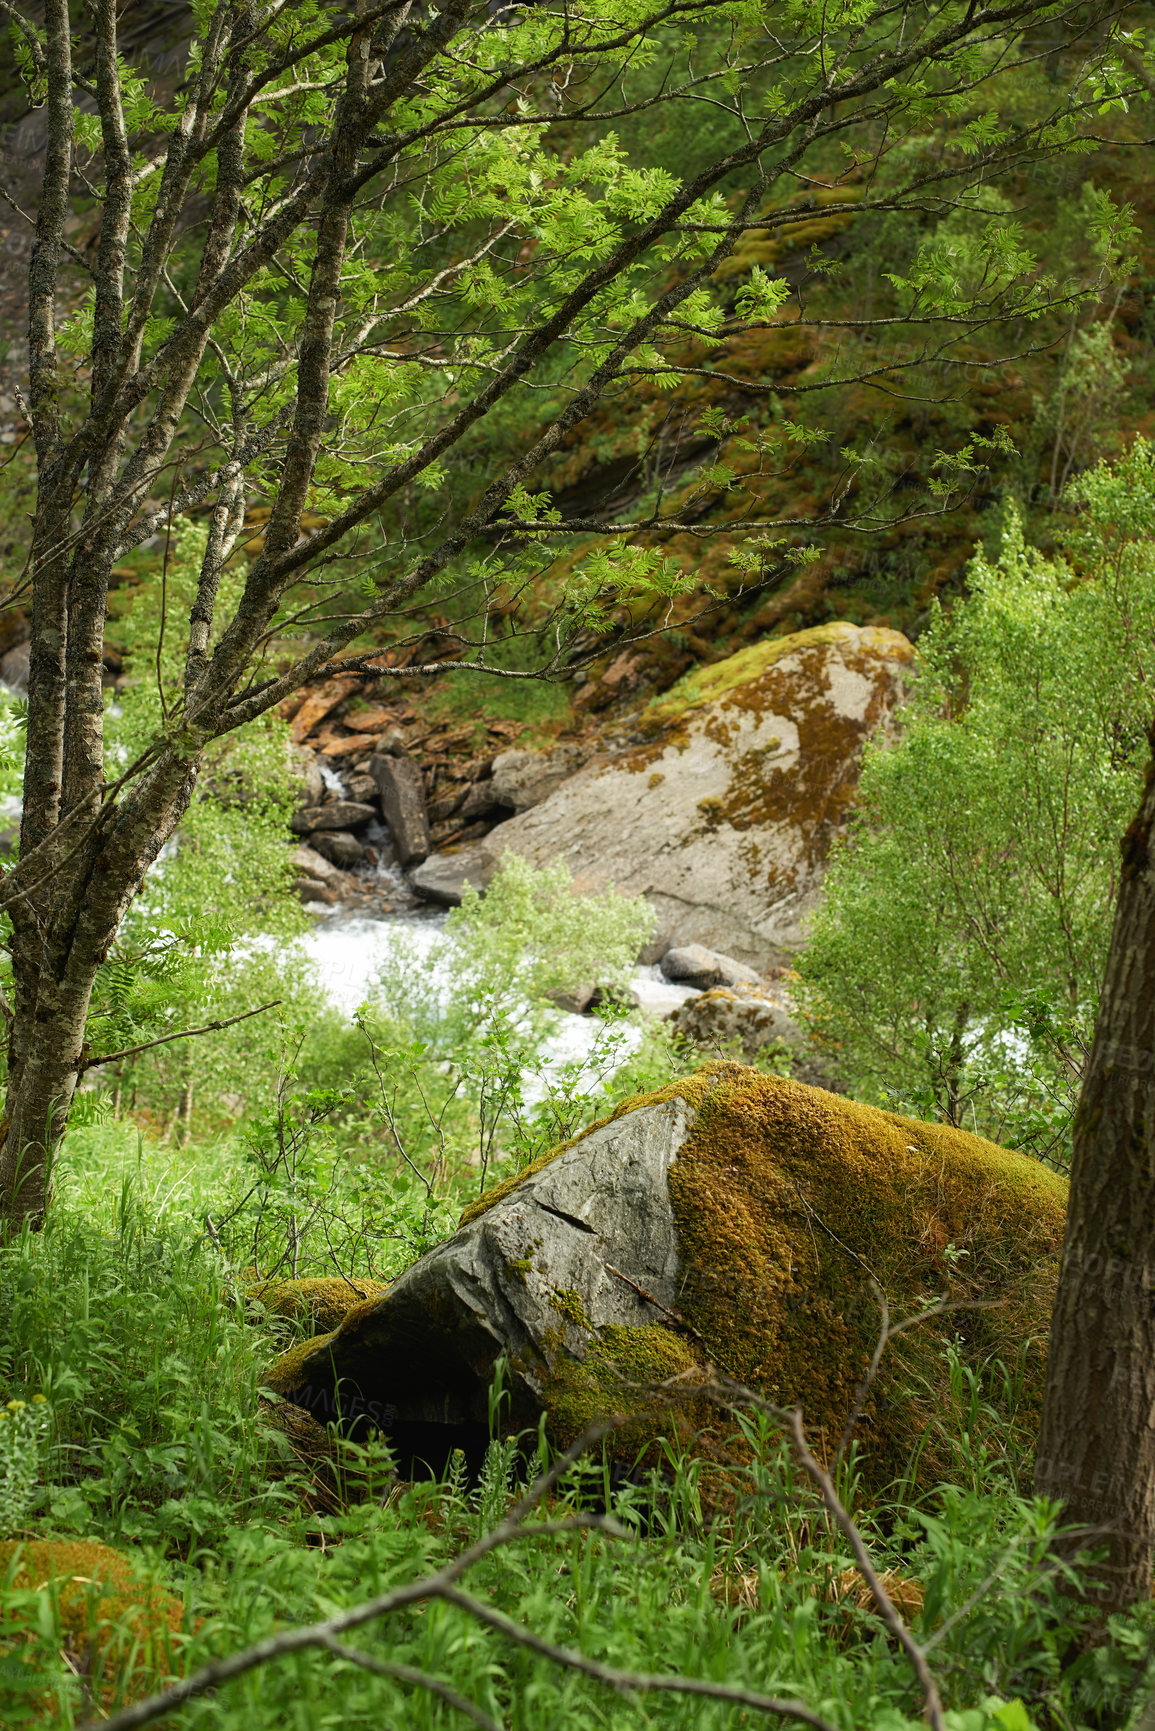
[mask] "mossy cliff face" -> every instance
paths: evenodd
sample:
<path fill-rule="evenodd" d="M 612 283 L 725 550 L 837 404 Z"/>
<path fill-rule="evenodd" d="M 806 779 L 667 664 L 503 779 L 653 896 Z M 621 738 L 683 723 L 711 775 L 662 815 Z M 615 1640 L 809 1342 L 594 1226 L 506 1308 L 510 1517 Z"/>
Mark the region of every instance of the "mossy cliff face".
<path fill-rule="evenodd" d="M 679 683 L 642 719 L 650 739 L 632 751 L 593 761 L 540 804 L 490 831 L 485 847 L 493 856 L 511 850 L 538 864 L 564 857 L 581 889 L 613 884 L 628 894 L 645 893 L 654 907 L 664 941 L 699 942 L 760 966 L 781 959 L 800 942 L 800 923 L 816 897 L 832 828 L 840 823 L 854 791 L 863 744 L 889 717 L 913 652 L 906 638 L 893 631 L 836 623 L 753 645 Z"/>
<path fill-rule="evenodd" d="M 609 1119 L 471 1207 L 458 1233 L 408 1272 L 384 1299 L 351 1312 L 335 1333 L 294 1349 L 273 1368 L 272 1386 L 318 1411 L 342 1387 L 350 1410 L 371 1415 L 390 1433 L 419 1421 L 452 1429 L 483 1420 L 486 1382 L 501 1352 L 514 1368 L 514 1423 L 545 1410 L 555 1440 L 566 1443 L 593 1419 L 625 1412 L 632 1417 L 611 1448 L 630 1460 L 674 1424 L 686 1436 L 707 1411 L 692 1391 L 711 1366 L 784 1405 L 801 1404 L 810 1433 L 825 1450 L 837 1445 L 879 1333 L 872 1277 L 898 1320 L 943 1299 L 970 1306 L 904 1331 L 891 1345 L 858 1427 L 869 1479 L 882 1484 L 900 1471 L 947 1404 L 949 1341 L 974 1365 L 994 1355 L 1025 1363 L 1022 1423 L 1029 1433 L 1041 1388 L 1044 1343 L 1065 1216 L 1065 1182 L 1032 1161 L 967 1134 L 889 1114 L 733 1064 L 718 1064 L 624 1105 Z M 671 1411 L 651 1386 L 673 1379 L 690 1398 Z"/>

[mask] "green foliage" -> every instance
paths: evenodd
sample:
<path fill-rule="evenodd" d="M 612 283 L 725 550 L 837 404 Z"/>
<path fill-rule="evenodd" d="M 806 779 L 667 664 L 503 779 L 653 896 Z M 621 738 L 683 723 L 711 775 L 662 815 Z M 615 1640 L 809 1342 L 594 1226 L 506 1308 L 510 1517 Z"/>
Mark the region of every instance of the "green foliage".
<path fill-rule="evenodd" d="M 258 1364 L 276 1349 L 262 1312 L 245 1312 L 196 1216 L 223 1167 L 154 1190 L 150 1156 L 137 1160 L 121 1132 L 67 1167 L 49 1227 L 2 1250 L 3 1393 L 53 1386 L 53 1429 L 32 1503 L 37 1537 L 78 1532 L 127 1546 L 185 1601 L 182 1669 L 351 1605 L 430 1571 L 502 1517 L 521 1467 L 510 1439 L 493 1442 L 479 1482 L 471 1487 L 458 1460 L 442 1482 L 387 1488 L 388 1462 L 378 1443 L 346 1454 L 376 1490 L 323 1515 L 298 1503 L 306 1482 L 292 1474 L 257 1409 Z M 919 1689 L 901 1652 L 884 1635 L 842 1535 L 824 1518 L 773 1422 L 756 1411 L 718 1416 L 732 1465 L 715 1469 L 671 1450 L 662 1472 L 611 1488 L 594 1460 L 569 1472 L 524 1542 L 498 1551 L 471 1569 L 466 1588 L 537 1635 L 625 1669 L 706 1678 L 805 1701 L 841 1731 L 913 1731 L 921 1723 Z M 956 1409 L 940 1415 L 945 1433 L 959 1438 L 959 1479 L 915 1503 L 901 1494 L 870 1504 L 855 1496 L 853 1464 L 843 1480 L 861 1531 L 942 1680 L 949 1731 L 1075 1730 L 1128 1722 L 1142 1699 L 1152 1627 L 1150 1606 L 1111 1619 L 1106 1644 L 1085 1651 L 1078 1640 L 1090 1613 L 1061 1591 L 1066 1574 L 1051 1561 L 1054 1509 L 1019 1494 L 993 1428 L 980 1449 L 963 1388 Z M 512 1731 L 530 1731 L 547 1715 L 556 1726 L 725 1731 L 743 1721 L 739 1709 L 676 1695 L 617 1693 L 510 1642 L 454 1606 L 419 1603 L 357 1630 L 356 1645 L 382 1661 L 415 1666 L 451 1684 Z M 395 1723 L 440 1731 L 457 1721 L 428 1691 L 307 1651 L 275 1662 L 181 1709 L 180 1724 L 228 1731 L 339 1720 L 350 1728 Z M 56 1691 L 55 1724 L 72 1727 L 87 1715 L 83 1683 L 62 1659 L 51 1594 L 1 1588 L 0 1709 L 11 1726 L 44 1722 L 26 1679 Z M 620 1534 L 556 1530 L 563 1518 L 584 1510 L 602 1498 Z M 520 1439 L 526 1465 L 544 1458 L 539 1438 Z M 136 1184 L 117 1190 L 123 1166 L 140 1166 Z"/>
<path fill-rule="evenodd" d="M 868 755 L 850 838 L 835 854 L 824 900 L 799 963 L 801 1002 L 847 1078 L 866 1099 L 898 1101 L 1059 1159 L 1096 1008 L 1110 927 L 1118 843 L 1137 802 L 1155 693 L 1148 649 L 1155 626 L 1155 450 L 1140 439 L 1115 469 L 1100 465 L 1071 490 L 1081 515 L 1068 543 L 1072 565 L 1026 547 L 1012 511 L 997 561 L 977 554 L 969 571 L 971 595 L 948 616 L 939 613 L 918 646 L 913 697 L 900 717 L 898 742 Z"/>
<path fill-rule="evenodd" d="M 15 1397 L 0 1408 L 0 1536 L 7 1537 L 21 1526 L 33 1502 L 42 1470 L 41 1456 L 43 1440 L 51 1422 L 51 1413 L 44 1394 L 35 1394 L 30 1402 Z"/>

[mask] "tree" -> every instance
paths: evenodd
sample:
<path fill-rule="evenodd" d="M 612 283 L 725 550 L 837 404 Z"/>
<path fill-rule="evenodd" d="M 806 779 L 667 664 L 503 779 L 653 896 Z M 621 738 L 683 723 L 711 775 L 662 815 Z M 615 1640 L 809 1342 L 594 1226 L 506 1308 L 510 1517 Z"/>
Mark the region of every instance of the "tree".
<path fill-rule="evenodd" d="M 892 276 L 893 306 L 872 322 L 855 313 L 838 361 L 807 390 L 959 365 L 967 343 L 1004 325 L 1010 333 L 1087 292 L 1040 274 L 1014 221 L 983 203 L 984 180 L 1009 161 L 1036 162 L 1076 142 L 1080 116 L 1100 112 L 1128 84 L 1111 44 L 1112 7 L 1019 0 L 938 8 L 795 5 L 771 22 L 745 0 L 594 0 L 576 16 L 563 1 L 523 10 L 450 0 L 437 12 L 407 0 L 359 0 L 348 15 L 316 5 L 203 0 L 180 87 L 148 82 L 121 54 L 113 0 L 93 0 L 77 21 L 65 0 L 47 0 L 41 29 L 4 2 L 23 74 L 49 134 L 29 268 L 29 417 L 39 473 L 29 564 L 8 599 L 31 595 L 30 690 L 20 860 L 4 885 L 13 975 L 0 1188 L 7 1223 L 39 1222 L 80 1066 L 93 983 L 146 872 L 188 811 L 204 756 L 308 682 L 340 670 L 379 675 L 381 657 L 354 643 L 441 586 L 473 592 L 479 624 L 463 678 L 488 665 L 495 617 L 584 530 L 618 533 L 618 553 L 570 559 L 551 620 L 552 648 L 522 676 L 563 673 L 574 631 L 627 605 L 637 620 L 688 579 L 644 535 L 694 521 L 693 500 L 627 524 L 560 516 L 545 493 L 551 460 L 606 393 L 724 373 L 710 358 L 729 331 L 791 319 L 789 282 L 756 269 L 728 300 L 717 275 L 743 236 L 795 222 L 817 175 L 831 210 L 906 211 L 931 224 L 969 212 L 966 242 L 930 227 Z M 157 655 L 159 725 L 127 765 L 107 765 L 101 676 L 107 618 L 122 560 L 195 514 L 208 529 L 194 596 L 178 622 L 162 586 Z M 705 104 L 725 114 L 724 137 L 682 178 L 627 157 L 612 128 L 664 107 L 695 117 Z M 807 518 L 748 522 L 760 577 L 782 567 L 801 525 L 872 525 L 883 508 L 852 460 L 827 504 Z M 990 102 L 1058 44 L 1063 73 L 1025 127 L 1003 126 Z M 940 464 L 938 509 L 982 463 L 980 439 Z M 260 538 L 244 535 L 246 504 L 267 500 Z M 167 676 L 160 638 L 181 648 L 179 676 Z M 790 447 L 787 413 L 761 454 Z"/>
<path fill-rule="evenodd" d="M 1067 536 L 1070 558 L 1048 558 L 1025 545 L 1017 512 L 1011 511 L 997 560 L 977 552 L 968 569 L 968 597 L 934 619 L 918 644 L 913 692 L 899 718 L 897 742 L 873 749 L 865 761 L 850 836 L 835 853 L 799 969 L 810 1018 L 857 1092 L 882 1104 L 901 1103 L 1057 1160 L 1065 1158 L 1072 1108 L 1099 1003 L 1117 881 L 1114 848 L 1142 784 L 1148 718 L 1155 700 L 1149 649 L 1155 629 L 1155 553 L 1149 520 L 1123 543 L 1116 526 L 1140 498 L 1155 506 L 1155 451 L 1140 438 L 1117 466 L 1100 465 L 1070 487 L 1066 503 L 1081 512 Z"/>
<path fill-rule="evenodd" d="M 1069 1212 L 1053 1320 L 1035 1476 L 1036 1490 L 1058 1501 L 1075 1530 L 1072 1543 L 1107 1549 L 1097 1577 L 1105 1611 L 1150 1597 L 1155 1537 L 1155 1131 L 1155 724 L 1151 723 L 1145 787 L 1122 841 L 1118 892 L 1095 1029 L 1074 1123 Z M 1121 568 L 1134 561 L 1149 539 L 1153 500 L 1150 486 L 1116 499 L 1111 541 Z"/>

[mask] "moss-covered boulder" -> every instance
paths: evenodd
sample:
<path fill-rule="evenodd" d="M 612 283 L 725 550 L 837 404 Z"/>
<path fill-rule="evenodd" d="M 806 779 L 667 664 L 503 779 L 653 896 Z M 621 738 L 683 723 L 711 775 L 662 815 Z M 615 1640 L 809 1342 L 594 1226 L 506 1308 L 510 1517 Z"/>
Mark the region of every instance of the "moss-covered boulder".
<path fill-rule="evenodd" d="M 181 1670 L 183 1607 L 181 1599 L 147 1576 L 142 1560 L 91 1540 L 59 1539 L 0 1542 L 0 1723 L 7 1723 L 5 1697 L 14 1723 L 31 1722 L 24 1716 L 42 1707 L 46 1724 L 55 1720 L 55 1692 L 42 1686 L 59 1661 L 76 1676 L 83 1677 L 95 1701 L 104 1708 L 148 1694 Z"/>
<path fill-rule="evenodd" d="M 388 1289 L 388 1282 L 336 1277 L 307 1277 L 294 1279 L 252 1280 L 246 1288 L 247 1295 L 273 1315 L 294 1323 L 305 1323 L 314 1333 L 324 1333 L 336 1328 L 350 1311 L 364 1303 L 381 1297 Z"/>
<path fill-rule="evenodd" d="M 641 1096 L 469 1208 L 457 1233 L 407 1271 L 381 1300 L 357 1307 L 336 1330 L 283 1356 L 267 1379 L 280 1394 L 322 1415 L 372 1420 L 403 1452 L 437 1464 L 453 1446 L 479 1450 L 485 1438 L 488 1385 L 499 1354 L 513 1366 L 513 1424 L 529 1423 L 544 1409 L 555 1438 L 564 1443 L 598 1415 L 633 1411 L 618 1450 L 627 1454 L 671 1421 L 651 1386 L 675 1379 L 689 1391 L 710 1366 L 785 1405 L 798 1404 L 821 1447 L 841 1436 L 878 1336 L 877 1282 L 897 1319 L 945 1299 L 969 1306 L 905 1330 L 889 1347 L 858 1428 L 870 1477 L 881 1483 L 901 1470 L 946 1404 L 949 1342 L 973 1365 L 995 1356 L 1022 1367 L 1021 1421 L 1029 1430 L 1040 1393 L 1045 1340 L 1065 1211 L 1066 1182 L 1032 1160 L 966 1133 L 902 1117 L 733 1064 L 715 1064 L 652 1095 Z"/>
<path fill-rule="evenodd" d="M 904 635 L 887 629 L 837 622 L 787 636 L 767 639 L 692 674 L 671 689 L 643 720 L 648 737 L 631 749 L 597 757 L 538 804 L 492 829 L 474 862 L 483 879 L 486 865 L 509 850 L 539 865 L 564 857 L 580 889 L 613 884 L 627 894 L 645 893 L 657 915 L 656 957 L 670 944 L 702 944 L 760 968 L 783 960 L 801 941 L 801 922 L 816 900 L 832 829 L 840 823 L 852 798 L 864 743 L 888 720 L 914 650 Z"/>

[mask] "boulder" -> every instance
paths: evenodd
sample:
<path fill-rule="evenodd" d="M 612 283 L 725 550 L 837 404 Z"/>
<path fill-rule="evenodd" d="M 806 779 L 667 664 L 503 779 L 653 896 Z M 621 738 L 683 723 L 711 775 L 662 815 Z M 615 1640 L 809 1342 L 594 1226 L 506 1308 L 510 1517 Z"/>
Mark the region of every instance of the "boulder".
<path fill-rule="evenodd" d="M 388 1283 L 369 1280 L 352 1281 L 341 1277 L 307 1277 L 255 1281 L 246 1288 L 247 1296 L 256 1301 L 273 1315 L 294 1323 L 305 1322 L 316 1332 L 332 1331 L 357 1305 L 381 1297 L 388 1289 Z"/>
<path fill-rule="evenodd" d="M 683 680 L 647 712 L 648 742 L 615 755 L 596 757 L 542 802 L 492 829 L 485 844 L 495 856 L 510 850 L 541 866 L 561 856 L 570 866 L 578 890 L 600 889 L 611 882 L 625 894 L 645 893 L 655 909 L 663 945 L 700 943 L 758 968 L 786 961 L 802 941 L 802 921 L 816 903 L 828 845 L 853 796 L 863 745 L 887 723 L 914 650 L 899 632 L 839 623 L 756 644 Z"/>
<path fill-rule="evenodd" d="M 360 863 L 366 858 L 366 850 L 349 831 L 331 831 L 321 830 L 313 833 L 308 837 L 307 844 L 311 849 L 343 870 Z"/>
<path fill-rule="evenodd" d="M 493 796 L 495 804 L 506 806 L 519 813 L 539 804 L 587 762 L 591 754 L 588 749 L 574 744 L 567 744 L 547 751 L 511 750 L 499 754 L 493 761 Z"/>
<path fill-rule="evenodd" d="M 185 1624 L 183 1600 L 151 1577 L 139 1552 L 117 1550 L 95 1540 L 71 1538 L 44 1539 L 22 1537 L 0 1543 L 0 1576 L 10 1591 L 12 1608 L 39 1604 L 39 1617 L 32 1612 L 31 1628 L 43 1646 L 41 1651 L 10 1623 L 4 1644 L 8 1679 L 16 1686 L 4 1691 L 6 1702 L 17 1704 L 17 1724 L 58 1723 L 59 1698 L 49 1672 L 41 1664 L 43 1650 L 88 1682 L 102 1719 L 111 1708 L 139 1699 L 182 1670 L 181 1649 Z"/>
<path fill-rule="evenodd" d="M 418 765 L 410 758 L 379 754 L 369 757 L 367 768 L 377 784 L 383 817 L 390 830 L 399 862 L 404 866 L 422 863 L 429 855 L 431 844 L 422 775 Z"/>
<path fill-rule="evenodd" d="M 467 1207 L 459 1231 L 408 1269 L 381 1299 L 358 1306 L 329 1334 L 299 1344 L 277 1361 L 266 1379 L 274 1392 L 321 1417 L 375 1423 L 389 1436 L 406 1472 L 420 1459 L 434 1467 L 459 1446 L 476 1459 L 485 1437 L 488 1387 L 499 1355 L 509 1362 L 513 1428 L 545 1419 L 556 1442 L 567 1442 L 597 1417 L 626 1413 L 630 1419 L 607 1446 L 629 1461 L 674 1426 L 695 1435 L 711 1417 L 700 1387 L 716 1370 L 785 1406 L 799 1404 L 821 1453 L 834 1450 L 852 1413 L 879 1334 L 875 1281 L 898 1319 L 942 1300 L 965 1300 L 966 1308 L 928 1318 L 885 1354 L 857 1424 L 865 1477 L 876 1487 L 895 1478 L 918 1447 L 921 1483 L 947 1469 L 929 1421 L 950 1402 L 950 1342 L 972 1368 L 993 1356 L 1022 1368 L 1020 1405 L 1004 1422 L 1028 1439 L 1041 1397 L 1045 1344 L 1064 1223 L 1067 1181 L 1036 1162 L 959 1130 L 905 1118 L 731 1063 L 718 1063 L 630 1102 Z M 715 1410 L 696 1446 L 708 1453 L 720 1431 Z"/>
<path fill-rule="evenodd" d="M 432 855 L 409 873 L 409 882 L 418 895 L 427 900 L 446 906 L 460 906 L 466 885 L 483 894 L 496 868 L 496 862 L 483 846 L 463 847 L 451 853 Z"/>
<path fill-rule="evenodd" d="M 720 985 L 730 986 L 739 984 L 758 985 L 759 977 L 755 971 L 734 960 L 698 944 L 668 948 L 661 960 L 661 971 L 668 980 L 703 990 Z"/>
<path fill-rule="evenodd" d="M 504 802 L 500 800 L 492 780 L 487 778 L 472 782 L 455 814 L 462 823 L 470 823 L 489 818 L 504 817 L 507 813 Z"/>
<path fill-rule="evenodd" d="M 308 834 L 314 831 L 328 831 L 353 830 L 362 827 L 373 820 L 378 814 L 371 805 L 352 800 L 336 799 L 319 805 L 304 807 L 294 813 L 290 822 L 291 829 L 298 834 Z"/>
<path fill-rule="evenodd" d="M 302 875 L 293 878 L 290 888 L 302 902 L 319 901 L 332 905 L 340 899 L 340 893 L 335 887 L 317 879 Z"/>
<path fill-rule="evenodd" d="M 359 803 L 374 804 L 378 799 L 377 784 L 373 777 L 364 772 L 353 772 L 345 776 L 345 784 L 349 798 Z"/>
<path fill-rule="evenodd" d="M 311 846 L 303 844 L 294 849 L 292 855 L 292 864 L 301 876 L 316 879 L 324 883 L 336 884 L 343 876 L 333 863 Z"/>
<path fill-rule="evenodd" d="M 696 1043 L 728 1051 L 737 1048 L 749 1060 L 768 1047 L 780 1044 L 801 1052 L 805 1044 L 803 1033 L 783 1005 L 759 986 L 740 982 L 730 986 L 715 987 L 688 1000 L 666 1019 L 681 1036 Z"/>

